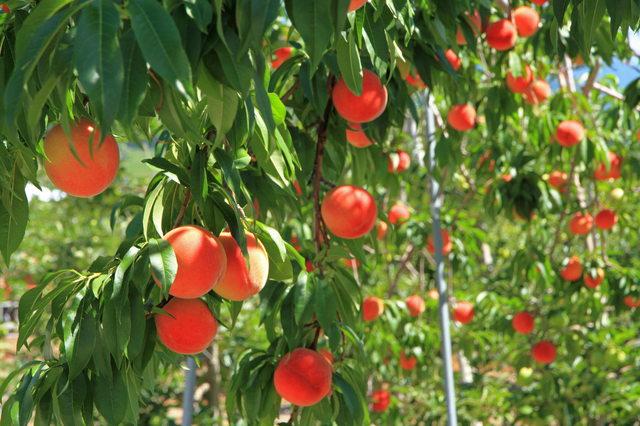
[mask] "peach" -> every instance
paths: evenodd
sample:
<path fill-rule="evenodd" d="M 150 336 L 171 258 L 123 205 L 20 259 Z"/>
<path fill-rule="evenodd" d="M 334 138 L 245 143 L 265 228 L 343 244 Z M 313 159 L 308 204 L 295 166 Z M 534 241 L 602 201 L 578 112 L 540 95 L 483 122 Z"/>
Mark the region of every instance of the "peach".
<path fill-rule="evenodd" d="M 330 231 L 339 237 L 349 239 L 353 239 L 361 237 L 367 234 L 375 225 L 378 213 L 375 201 L 371 195 L 365 189 L 351 185 L 343 185 L 331 189 L 324 197 L 321 208 L 321 214 L 325 224 Z"/>
<path fill-rule="evenodd" d="M 524 335 L 528 334 L 532 332 L 534 328 L 534 317 L 527 312 L 520 312 L 515 314 L 512 320 L 512 325 L 515 331 L 519 333 Z"/>
<path fill-rule="evenodd" d="M 555 171 L 550 174 L 548 181 L 551 186 L 557 189 L 559 193 L 563 193 L 567 191 L 568 176 L 566 173 L 559 171 Z"/>
<path fill-rule="evenodd" d="M 296 251 L 300 252 L 301 250 L 301 246 L 299 245 L 299 241 L 297 236 L 296 234 L 292 234 L 291 239 L 291 244 Z"/>
<path fill-rule="evenodd" d="M 312 261 L 310 260 L 306 260 L 305 264 L 305 268 L 306 272 L 313 272 L 315 269 Z"/>
<path fill-rule="evenodd" d="M 293 185 L 295 188 L 296 192 L 299 196 L 302 195 L 302 192 L 299 184 L 296 180 L 293 184 Z"/>
<path fill-rule="evenodd" d="M 393 173 L 397 173 L 402 172 L 408 169 L 410 165 L 411 160 L 409 155 L 403 151 L 399 150 L 395 152 L 398 154 L 398 162 L 396 167 L 394 168 L 392 157 L 388 155 L 388 172 Z"/>
<path fill-rule="evenodd" d="M 155 314 L 155 321 L 158 337 L 167 348 L 177 353 L 184 354 L 198 354 L 210 346 L 217 332 L 217 320 L 205 302 L 199 298 L 191 299 L 185 299 L 174 297 L 163 307 L 164 311 L 171 315 Z"/>
<path fill-rule="evenodd" d="M 391 400 L 390 399 L 391 396 L 389 392 L 385 390 L 377 390 L 372 393 L 372 402 L 373 400 L 372 407 L 373 411 L 378 412 L 382 412 L 386 410 L 390 404 Z"/>
<path fill-rule="evenodd" d="M 417 358 L 413 353 L 408 359 L 405 353 L 405 349 L 400 352 L 400 365 L 402 369 L 407 370 L 412 370 L 416 366 L 418 362 Z"/>
<path fill-rule="evenodd" d="M 5 3 L 3 3 L 2 6 L 2 11 L 5 13 L 9 13 L 10 11 L 10 10 L 7 4 Z"/>
<path fill-rule="evenodd" d="M 44 139 L 43 148 L 45 155 L 44 166 L 46 173 L 51 181 L 56 187 L 72 196 L 85 198 L 94 196 L 104 191 L 114 180 L 118 171 L 120 159 L 118 146 L 113 136 L 107 135 L 100 147 L 101 135 L 99 129 L 90 119 L 84 117 L 74 123 L 70 123 L 71 128 L 70 141 L 60 124 L 53 127 Z M 74 155 L 69 146 L 70 142 L 81 163 Z"/>
<path fill-rule="evenodd" d="M 386 236 L 388 229 L 388 224 L 385 222 L 380 221 L 376 225 L 377 239 L 384 239 Z"/>
<path fill-rule="evenodd" d="M 426 89 L 427 85 L 423 82 L 419 75 L 417 71 L 415 71 L 415 78 L 410 74 L 409 73 L 405 79 L 409 84 L 420 89 Z"/>
<path fill-rule="evenodd" d="M 502 19 L 489 25 L 486 32 L 486 39 L 489 46 L 499 51 L 504 51 L 513 47 L 517 39 L 517 31 L 512 22 L 506 19 Z"/>
<path fill-rule="evenodd" d="M 365 322 L 366 321 L 372 321 L 381 315 L 384 311 L 384 304 L 382 300 L 376 297 L 370 297 L 364 300 L 362 309 Z"/>
<path fill-rule="evenodd" d="M 329 364 L 333 364 L 334 358 L 332 352 L 326 349 L 321 349 L 317 352 L 319 353 L 326 359 Z"/>
<path fill-rule="evenodd" d="M 530 0 L 532 4 L 533 3 L 537 5 L 540 6 L 541 6 L 545 4 L 549 0 Z"/>
<path fill-rule="evenodd" d="M 596 162 L 596 170 L 593 176 L 598 180 L 603 181 L 611 178 L 616 179 L 620 177 L 620 169 L 622 158 L 617 156 L 614 152 L 609 151 L 608 155 L 610 162 L 610 167 L 609 172 L 607 172 L 605 163 L 600 163 Z"/>
<path fill-rule="evenodd" d="M 346 138 L 349 143 L 354 146 L 358 148 L 363 148 L 372 145 L 373 143 L 366 135 L 362 129 L 362 125 L 359 123 L 348 122 L 348 127 L 346 131 Z"/>
<path fill-rule="evenodd" d="M 356 268 L 360 266 L 360 265 L 359 261 L 354 258 L 350 258 L 348 259 L 344 258 L 343 257 L 342 262 L 347 268 L 352 269 L 353 269 L 354 265 L 355 265 Z"/>
<path fill-rule="evenodd" d="M 187 225 L 176 228 L 165 234 L 164 238 L 172 247 L 175 253 L 178 268 L 175 278 L 169 290 L 169 294 L 179 298 L 189 299 L 201 297 L 219 284 L 227 269 L 227 256 L 220 240 L 212 232 L 197 226 Z M 160 286 L 160 282 L 154 277 L 154 281 Z"/>
<path fill-rule="evenodd" d="M 536 344 L 533 349 L 533 356 L 536 361 L 542 363 L 547 364 L 552 362 L 555 360 L 557 353 L 557 349 L 551 342 L 543 341 Z"/>
<path fill-rule="evenodd" d="M 420 296 L 416 295 L 412 295 L 407 298 L 405 302 L 409 311 L 410 316 L 415 317 L 419 316 L 424 311 L 426 306 L 424 300 Z"/>
<path fill-rule="evenodd" d="M 513 93 L 517 93 L 521 94 L 526 92 L 531 89 L 534 81 L 533 73 L 530 67 L 526 64 L 524 72 L 524 76 L 520 76 L 516 78 L 514 78 L 510 70 L 507 74 L 506 81 L 507 86 Z"/>
<path fill-rule="evenodd" d="M 292 47 L 286 47 L 278 49 L 275 52 L 276 59 L 272 61 L 272 65 L 274 69 L 276 69 L 280 66 L 288 59 L 290 58 L 292 53 L 293 49 Z"/>
<path fill-rule="evenodd" d="M 366 0 L 351 0 L 348 12 L 351 12 L 356 10 L 362 7 L 368 1 Z"/>
<path fill-rule="evenodd" d="M 474 315 L 474 310 L 473 305 L 469 302 L 458 302 L 454 310 L 453 317 L 456 321 L 463 323 L 469 323 L 473 319 Z"/>
<path fill-rule="evenodd" d="M 508 173 L 507 174 L 503 174 L 501 177 L 501 179 L 507 182 L 510 182 L 512 180 L 512 176 Z"/>
<path fill-rule="evenodd" d="M 477 9 L 476 9 L 473 16 L 470 15 L 469 11 L 465 11 L 466 15 L 469 17 L 472 22 L 471 28 L 476 36 L 481 29 L 481 18 L 479 13 Z M 466 45 L 467 43 L 461 28 L 460 25 L 457 25 L 456 40 L 459 45 Z"/>
<path fill-rule="evenodd" d="M 449 112 L 447 116 L 447 120 L 450 126 L 459 131 L 466 131 L 470 130 L 474 127 L 476 119 L 476 111 L 473 106 L 466 104 L 458 104 L 453 107 Z"/>
<path fill-rule="evenodd" d="M 537 79 L 533 84 L 530 90 L 529 90 L 522 95 L 525 102 L 529 104 L 539 104 L 545 101 L 551 94 L 551 90 L 550 86 L 546 81 L 541 79 Z"/>
<path fill-rule="evenodd" d="M 538 14 L 535 10 L 530 7 L 526 6 L 520 6 L 513 11 L 513 14 L 519 37 L 529 37 L 536 33 L 540 22 L 540 18 Z"/>
<path fill-rule="evenodd" d="M 584 135 L 584 129 L 582 125 L 578 122 L 573 120 L 565 120 L 558 125 L 556 129 L 555 137 L 557 141 L 561 146 L 565 147 L 569 147 L 574 145 L 578 143 L 583 139 Z"/>
<path fill-rule="evenodd" d="M 389 214 L 389 222 L 392 224 L 396 224 L 400 225 L 406 221 L 410 216 L 410 212 L 408 208 L 404 205 L 398 203 L 391 207 Z"/>
<path fill-rule="evenodd" d="M 605 209 L 601 211 L 596 215 L 595 222 L 597 227 L 603 230 L 609 230 L 618 222 L 618 218 L 615 212 L 611 210 Z"/>
<path fill-rule="evenodd" d="M 342 77 L 340 79 L 333 89 L 332 96 L 333 103 L 339 115 L 348 121 L 358 123 L 369 122 L 379 117 L 384 111 L 386 107 L 388 98 L 387 90 L 376 74 L 368 70 L 363 70 L 363 87 L 361 96 L 357 96 L 350 91 Z"/>
<path fill-rule="evenodd" d="M 593 278 L 590 272 L 584 275 L 584 282 L 587 287 L 592 288 L 597 288 L 604 278 L 604 270 L 601 268 L 597 268 L 596 272 L 596 276 L 597 277 Z"/>
<path fill-rule="evenodd" d="M 635 308 L 640 307 L 640 296 L 638 296 L 634 303 L 634 299 L 633 296 L 629 295 L 624 298 L 624 302 L 627 306 L 631 308 Z"/>
<path fill-rule="evenodd" d="M 249 269 L 247 269 L 247 263 L 240 247 L 230 233 L 226 232 L 221 233 L 219 239 L 226 253 L 227 259 L 227 269 L 224 276 L 217 286 L 213 288 L 214 292 L 228 300 L 239 301 L 245 300 L 250 297 L 256 294 L 263 288 L 267 281 L 269 273 L 269 259 L 266 251 L 262 243 L 251 233 L 245 231 L 249 261 Z"/>
<path fill-rule="evenodd" d="M 442 249 L 443 255 L 447 255 L 451 252 L 452 248 L 452 243 L 449 234 L 445 229 L 441 230 L 442 242 Z M 428 250 L 431 254 L 435 254 L 435 248 L 433 240 L 430 234 L 427 239 L 427 246 Z"/>
<path fill-rule="evenodd" d="M 428 291 L 428 295 L 431 299 L 436 300 L 440 299 L 439 298 L 439 294 L 437 290 L 433 289 Z"/>
<path fill-rule="evenodd" d="M 592 230 L 593 226 L 593 217 L 589 214 L 584 215 L 578 211 L 570 221 L 569 226 L 571 232 L 576 235 L 586 235 Z"/>
<path fill-rule="evenodd" d="M 565 279 L 569 281 L 575 281 L 582 277 L 583 271 L 583 266 L 578 257 L 572 256 L 569 261 L 565 268 L 561 272 L 561 276 Z"/>
<path fill-rule="evenodd" d="M 283 356 L 279 363 L 274 375 L 274 383 L 277 393 L 292 404 L 300 406 L 311 406 L 319 402 L 330 392 L 333 368 L 324 356 L 315 351 L 304 348 L 298 348 Z"/>
<path fill-rule="evenodd" d="M 451 64 L 455 71 L 458 71 L 462 64 L 462 61 L 452 49 L 448 49 L 445 53 L 445 55 L 448 60 Z"/>

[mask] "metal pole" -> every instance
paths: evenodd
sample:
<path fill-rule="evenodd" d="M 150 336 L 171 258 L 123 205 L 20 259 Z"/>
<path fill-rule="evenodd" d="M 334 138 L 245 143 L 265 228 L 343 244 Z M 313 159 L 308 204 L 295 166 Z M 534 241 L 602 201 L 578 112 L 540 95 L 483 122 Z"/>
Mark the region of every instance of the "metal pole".
<path fill-rule="evenodd" d="M 193 417 L 193 405 L 196 377 L 197 362 L 194 358 L 189 357 L 187 360 L 187 365 L 189 369 L 187 372 L 184 395 L 183 398 L 183 413 L 182 426 L 191 426 Z"/>
<path fill-rule="evenodd" d="M 435 121 L 433 112 L 429 105 L 429 93 L 426 98 L 426 145 L 430 184 L 430 204 L 433 222 L 433 239 L 435 251 L 436 271 L 436 282 L 439 295 L 439 313 L 442 339 L 441 344 L 444 369 L 445 392 L 448 418 L 447 426 L 457 426 L 457 419 L 452 362 L 452 352 L 450 331 L 449 310 L 447 292 L 447 284 L 444 278 L 444 266 L 442 248 L 442 242 L 440 218 L 440 212 L 442 205 L 441 197 L 438 196 L 440 187 L 433 175 L 435 164 Z"/>

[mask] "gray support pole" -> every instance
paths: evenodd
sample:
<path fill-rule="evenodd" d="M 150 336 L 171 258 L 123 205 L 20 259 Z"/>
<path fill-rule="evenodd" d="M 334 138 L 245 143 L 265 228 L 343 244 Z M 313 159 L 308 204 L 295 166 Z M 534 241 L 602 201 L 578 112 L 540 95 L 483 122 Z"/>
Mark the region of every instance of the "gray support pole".
<path fill-rule="evenodd" d="M 187 372 L 184 395 L 183 398 L 183 413 L 182 426 L 191 426 L 193 417 L 193 407 L 194 395 L 196 380 L 196 374 L 197 364 L 194 358 L 189 357 L 187 360 L 187 366 L 189 369 Z"/>
<path fill-rule="evenodd" d="M 444 368 L 445 391 L 448 419 L 447 426 L 457 426 L 457 419 L 452 362 L 452 353 L 447 288 L 447 284 L 444 278 L 444 267 L 440 218 L 440 212 L 442 205 L 441 197 L 438 196 L 440 187 L 433 175 L 433 170 L 435 166 L 435 121 L 433 112 L 429 105 L 429 98 L 426 96 L 426 137 L 427 163 L 429 171 L 430 187 L 430 204 L 433 222 L 433 239 L 435 251 L 436 273 L 436 282 L 439 295 L 439 313 L 442 339 L 441 345 Z"/>

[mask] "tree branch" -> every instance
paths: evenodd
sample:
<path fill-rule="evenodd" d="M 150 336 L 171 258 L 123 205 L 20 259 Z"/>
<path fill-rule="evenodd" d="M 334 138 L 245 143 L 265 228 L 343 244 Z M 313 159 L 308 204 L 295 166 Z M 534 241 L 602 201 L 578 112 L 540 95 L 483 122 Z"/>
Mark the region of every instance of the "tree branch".
<path fill-rule="evenodd" d="M 185 199 L 181 207 L 180 211 L 176 220 L 173 225 L 172 229 L 178 227 L 180 224 L 184 216 L 186 208 L 188 204 L 191 195 L 191 191 L 190 188 L 187 188 Z"/>
<path fill-rule="evenodd" d="M 388 298 L 390 299 L 393 295 L 399 281 L 401 274 L 405 268 L 408 261 L 415 248 L 414 244 L 409 244 L 406 249 L 401 259 L 401 263 L 393 283 L 388 292 Z"/>
<path fill-rule="evenodd" d="M 301 83 L 299 78 L 299 76 L 294 84 L 280 99 L 282 103 L 285 103 L 301 85 Z"/>
<path fill-rule="evenodd" d="M 590 94 L 589 93 L 593 88 L 596 78 L 601 66 L 601 59 L 602 58 L 598 57 L 595 65 L 592 69 L 585 85 L 583 86 L 582 91 L 584 96 L 586 97 Z"/>

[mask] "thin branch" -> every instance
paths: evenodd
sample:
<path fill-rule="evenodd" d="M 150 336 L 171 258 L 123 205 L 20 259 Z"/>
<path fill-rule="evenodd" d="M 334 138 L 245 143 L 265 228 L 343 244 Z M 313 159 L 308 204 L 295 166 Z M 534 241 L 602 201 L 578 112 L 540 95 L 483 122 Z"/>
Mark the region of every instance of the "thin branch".
<path fill-rule="evenodd" d="M 405 268 L 408 261 L 415 248 L 414 244 L 409 244 L 406 249 L 401 259 L 401 263 L 393 283 L 388 292 L 388 296 L 389 300 L 392 296 L 398 284 L 401 274 Z"/>
<path fill-rule="evenodd" d="M 292 405 L 292 409 L 291 413 L 290 418 L 288 421 L 288 424 L 293 424 L 299 408 L 299 406 L 295 405 L 296 406 Z"/>
<path fill-rule="evenodd" d="M 591 70 L 590 74 L 586 83 L 583 87 L 582 90 L 584 96 L 587 97 L 593 88 L 596 78 L 601 66 L 602 61 L 600 57 L 598 57 L 595 66 Z"/>
<path fill-rule="evenodd" d="M 191 195 L 191 191 L 190 188 L 187 188 L 185 199 L 181 207 L 180 211 L 176 220 L 173 225 L 172 229 L 178 227 L 180 224 L 184 216 L 187 205 L 189 201 Z"/>
<path fill-rule="evenodd" d="M 285 103 L 301 85 L 300 79 L 298 78 L 294 84 L 281 98 L 282 103 Z"/>
<path fill-rule="evenodd" d="M 593 89 L 598 91 L 613 98 L 624 101 L 625 99 L 624 95 L 623 95 L 619 93 L 613 89 L 607 87 L 597 82 L 594 82 L 593 87 Z M 633 108 L 637 111 L 640 111 L 640 106 L 637 105 Z"/>

